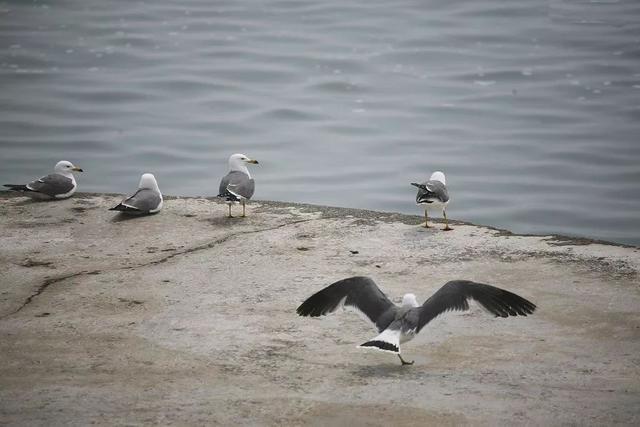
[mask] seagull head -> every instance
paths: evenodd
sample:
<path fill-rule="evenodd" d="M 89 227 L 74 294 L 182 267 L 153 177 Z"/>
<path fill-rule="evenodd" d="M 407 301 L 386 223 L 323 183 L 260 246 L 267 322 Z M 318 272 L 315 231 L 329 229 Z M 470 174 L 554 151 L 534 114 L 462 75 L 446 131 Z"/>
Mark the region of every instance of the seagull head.
<path fill-rule="evenodd" d="M 418 307 L 418 303 L 415 295 L 411 293 L 408 293 L 403 296 L 402 302 L 402 306 L 405 307 Z"/>
<path fill-rule="evenodd" d="M 243 154 L 234 154 L 230 156 L 229 161 L 229 167 L 231 171 L 237 170 L 242 171 L 246 170 L 246 164 L 260 164 L 257 160 L 250 159 L 250 158 Z"/>
<path fill-rule="evenodd" d="M 77 167 L 70 162 L 65 160 L 62 160 L 57 163 L 54 169 L 54 171 L 58 173 L 65 174 L 71 173 L 75 171 L 78 172 L 83 172 L 83 169 Z"/>
<path fill-rule="evenodd" d="M 149 173 L 144 173 L 141 177 L 139 184 L 138 189 L 146 189 L 153 190 L 159 192 L 159 188 L 156 180 L 153 174 Z"/>
<path fill-rule="evenodd" d="M 430 178 L 430 180 L 440 181 L 441 182 L 446 185 L 446 181 L 444 173 L 440 171 L 435 171 L 437 172 L 433 172 Z"/>

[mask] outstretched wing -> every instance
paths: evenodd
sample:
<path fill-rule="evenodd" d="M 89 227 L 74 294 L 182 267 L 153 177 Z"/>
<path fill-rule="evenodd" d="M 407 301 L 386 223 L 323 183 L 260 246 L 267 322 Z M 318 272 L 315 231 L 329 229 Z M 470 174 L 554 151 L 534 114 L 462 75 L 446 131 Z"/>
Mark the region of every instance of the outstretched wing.
<path fill-rule="evenodd" d="M 297 313 L 302 316 L 316 317 L 332 313 L 342 306 L 350 306 L 360 311 L 375 324 L 379 331 L 383 330 L 393 318 L 392 314 L 396 307 L 377 286 L 373 280 L 367 277 L 356 276 L 338 281 L 332 284 L 311 296 L 297 308 Z"/>
<path fill-rule="evenodd" d="M 71 179 L 59 174 L 54 173 L 38 179 L 26 185 L 26 189 L 45 194 L 51 197 L 54 197 L 68 193 L 75 187 Z"/>
<path fill-rule="evenodd" d="M 449 202 L 449 195 L 446 186 L 442 182 L 435 180 L 430 180 L 422 184 L 414 183 L 410 184 L 418 188 L 418 192 L 416 196 L 416 203 L 419 204 L 427 203 L 428 204 L 437 201 L 444 203 Z"/>
<path fill-rule="evenodd" d="M 513 293 L 490 285 L 462 280 L 455 280 L 445 284 L 420 307 L 420 313 L 418 331 L 434 318 L 447 311 L 464 311 L 469 309 L 468 300 L 472 298 L 497 317 L 505 317 L 532 314 L 536 308 L 535 304 Z"/>
<path fill-rule="evenodd" d="M 218 197 L 223 197 L 230 201 L 240 201 L 241 198 L 250 199 L 254 193 L 255 188 L 255 184 L 254 180 L 244 173 L 239 171 L 232 171 L 223 177 L 220 183 Z"/>

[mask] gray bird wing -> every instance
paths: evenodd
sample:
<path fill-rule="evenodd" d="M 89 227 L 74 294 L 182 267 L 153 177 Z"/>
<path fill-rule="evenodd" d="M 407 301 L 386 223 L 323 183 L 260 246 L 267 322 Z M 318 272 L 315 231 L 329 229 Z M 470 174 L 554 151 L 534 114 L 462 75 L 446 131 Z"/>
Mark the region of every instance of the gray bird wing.
<path fill-rule="evenodd" d="M 233 200 L 238 201 L 242 198 L 250 199 L 254 193 L 255 189 L 255 184 L 254 180 L 244 173 L 239 171 L 232 171 L 223 177 L 220 183 L 218 197 L 226 197 Z"/>
<path fill-rule="evenodd" d="M 71 179 L 59 174 L 50 174 L 32 182 L 26 185 L 27 189 L 37 192 L 45 194 L 51 197 L 55 197 L 57 195 L 66 194 L 74 188 L 73 182 Z"/>
<path fill-rule="evenodd" d="M 377 327 L 378 331 L 382 331 L 394 320 L 396 307 L 377 286 L 373 280 L 367 277 L 356 276 L 338 281 L 319 291 L 303 302 L 297 309 L 297 313 L 301 316 L 316 317 L 332 313 L 342 306 L 348 306 L 356 309 L 365 315 Z"/>
<path fill-rule="evenodd" d="M 497 317 L 505 317 L 532 314 L 536 308 L 535 304 L 511 292 L 489 285 L 463 280 L 455 280 L 447 283 L 428 299 L 422 306 L 418 308 L 419 312 L 418 332 L 429 322 L 439 315 L 447 311 L 465 311 L 469 309 L 468 300 L 473 299 Z"/>
<path fill-rule="evenodd" d="M 438 201 L 444 203 L 449 202 L 449 197 L 448 192 L 446 186 L 442 182 L 435 180 L 430 180 L 421 184 L 411 183 L 418 188 L 418 192 L 416 198 L 416 203 L 420 204 L 423 203 L 431 203 L 434 201 Z"/>
<path fill-rule="evenodd" d="M 139 189 L 136 193 L 122 201 L 121 204 L 130 207 L 134 208 L 142 212 L 148 212 L 157 208 L 162 200 L 160 194 L 150 189 Z"/>

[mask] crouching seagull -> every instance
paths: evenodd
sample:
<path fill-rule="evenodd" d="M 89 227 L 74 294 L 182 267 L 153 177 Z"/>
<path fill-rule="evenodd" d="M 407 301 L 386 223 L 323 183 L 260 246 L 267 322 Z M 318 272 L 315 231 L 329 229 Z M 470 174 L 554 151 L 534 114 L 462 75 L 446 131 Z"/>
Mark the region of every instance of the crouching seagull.
<path fill-rule="evenodd" d="M 229 212 L 228 217 L 232 218 L 231 209 L 231 205 L 235 203 L 241 203 L 243 207 L 242 217 L 245 217 L 245 208 L 246 200 L 250 199 L 254 193 L 255 187 L 255 182 L 251 177 L 246 164 L 258 164 L 258 161 L 249 158 L 243 154 L 232 154 L 228 161 L 230 172 L 221 179 L 218 197 L 225 199 L 229 207 Z"/>
<path fill-rule="evenodd" d="M 5 184 L 10 190 L 22 192 L 27 196 L 33 199 L 40 200 L 64 199 L 70 197 L 75 193 L 77 186 L 73 173 L 74 171 L 83 173 L 83 169 L 77 167 L 70 162 L 64 160 L 58 162 L 54 168 L 54 173 L 44 176 L 25 185 Z"/>
<path fill-rule="evenodd" d="M 144 173 L 141 177 L 137 191 L 132 195 L 126 198 L 116 206 L 108 210 L 119 211 L 126 214 L 141 215 L 157 213 L 162 209 L 163 203 L 163 198 L 154 175 L 150 173 Z"/>
<path fill-rule="evenodd" d="M 357 276 L 341 280 L 332 284 L 316 293 L 303 302 L 297 309 L 297 313 L 301 316 L 317 317 L 335 312 L 340 307 L 350 307 L 364 314 L 376 327 L 379 335 L 357 347 L 380 350 L 396 354 L 403 365 L 412 365 L 414 361 L 408 362 L 403 359 L 400 353 L 400 344 L 413 339 L 427 323 L 439 315 L 447 311 L 464 311 L 469 309 L 468 299 L 473 299 L 496 317 L 525 316 L 534 312 L 537 305 L 513 293 L 490 285 L 464 280 L 449 281 L 419 307 L 415 295 L 410 293 L 403 296 L 402 305 L 398 306 L 391 302 L 371 278 Z"/>
<path fill-rule="evenodd" d="M 425 210 L 425 228 L 430 228 L 428 224 L 428 209 L 441 209 L 445 222 L 445 227 L 443 230 L 448 231 L 453 229 L 449 227 L 445 209 L 450 199 L 446 185 L 446 181 L 444 173 L 440 171 L 436 171 L 431 176 L 429 180 L 423 183 L 410 183 L 419 189 L 416 198 L 416 203 L 423 206 Z"/>

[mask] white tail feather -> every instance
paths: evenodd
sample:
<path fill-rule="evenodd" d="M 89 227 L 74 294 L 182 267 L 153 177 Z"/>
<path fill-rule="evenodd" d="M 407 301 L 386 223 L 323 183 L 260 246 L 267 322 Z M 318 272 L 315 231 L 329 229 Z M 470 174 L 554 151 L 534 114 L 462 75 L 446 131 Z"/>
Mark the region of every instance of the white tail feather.
<path fill-rule="evenodd" d="M 358 346 L 358 348 L 373 349 L 381 351 L 390 352 L 396 354 L 400 354 L 400 343 L 401 331 L 393 329 L 385 329 L 384 331 L 374 338 L 367 342 Z"/>

